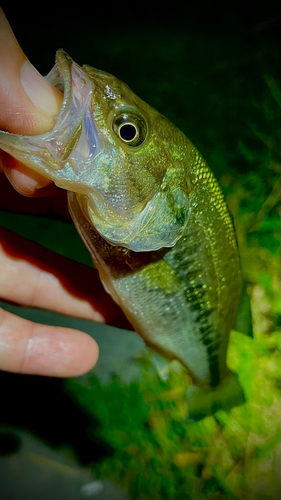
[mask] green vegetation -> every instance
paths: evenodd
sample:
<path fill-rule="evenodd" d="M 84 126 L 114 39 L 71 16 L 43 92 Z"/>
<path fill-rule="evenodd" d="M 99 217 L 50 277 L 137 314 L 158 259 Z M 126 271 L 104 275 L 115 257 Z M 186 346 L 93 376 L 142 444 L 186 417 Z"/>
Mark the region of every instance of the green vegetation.
<path fill-rule="evenodd" d="M 113 455 L 93 466 L 98 478 L 111 477 L 118 483 L 128 487 L 132 499 L 143 495 L 148 498 L 159 500 L 240 499 L 278 499 L 280 423 L 280 340 L 278 332 L 253 339 L 237 332 L 232 332 L 228 358 L 229 367 L 237 373 L 246 395 L 247 402 L 243 406 L 235 408 L 228 414 L 222 411 L 197 423 L 185 423 L 186 410 L 185 393 L 189 382 L 173 371 L 166 382 L 161 381 L 149 364 L 144 366 L 141 381 L 133 383 L 128 387 L 115 377 L 107 387 L 102 386 L 95 377 L 90 378 L 85 386 L 76 381 L 68 381 L 78 403 L 98 424 L 89 429 L 91 439 L 101 438 L 111 447 Z"/>

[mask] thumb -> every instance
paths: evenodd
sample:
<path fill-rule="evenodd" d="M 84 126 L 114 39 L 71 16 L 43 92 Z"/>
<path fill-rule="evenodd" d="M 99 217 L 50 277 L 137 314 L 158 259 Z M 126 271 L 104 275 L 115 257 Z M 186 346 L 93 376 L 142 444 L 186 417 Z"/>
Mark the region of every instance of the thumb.
<path fill-rule="evenodd" d="M 42 77 L 38 71 L 31 65 L 21 49 L 3 12 L 0 7 L 0 128 L 10 132 L 22 135 L 35 135 L 49 131 L 54 127 L 56 119 L 61 107 L 63 97 L 61 93 Z M 48 194 L 48 188 L 42 189 L 49 185 L 51 181 L 32 171 L 21 163 L 2 152 L 0 156 L 0 173 L 2 168 L 13 187 L 22 194 L 26 196 L 44 196 Z"/>
<path fill-rule="evenodd" d="M 33 135 L 42 133 L 52 129 L 55 123 L 56 117 L 60 110 L 62 101 L 62 94 L 43 78 L 40 74 L 30 63 L 21 49 L 3 12 L 0 8 L 0 118 L 0 128 L 23 135 Z"/>

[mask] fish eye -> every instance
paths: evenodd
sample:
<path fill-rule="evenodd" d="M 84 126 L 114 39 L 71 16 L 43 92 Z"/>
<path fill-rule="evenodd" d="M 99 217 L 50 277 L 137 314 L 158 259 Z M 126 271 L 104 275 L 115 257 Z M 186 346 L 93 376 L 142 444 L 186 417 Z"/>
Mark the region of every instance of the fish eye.
<path fill-rule="evenodd" d="M 133 141 L 137 138 L 138 134 L 138 131 L 135 125 L 131 123 L 125 123 L 120 126 L 118 131 L 119 133 L 120 138 L 124 140 L 125 142 L 129 142 Z"/>
<path fill-rule="evenodd" d="M 123 142 L 132 147 L 136 147 L 142 144 L 146 137 L 147 129 L 145 122 L 142 118 L 137 115 L 130 113 L 123 113 L 115 117 L 112 128 L 115 133 Z"/>

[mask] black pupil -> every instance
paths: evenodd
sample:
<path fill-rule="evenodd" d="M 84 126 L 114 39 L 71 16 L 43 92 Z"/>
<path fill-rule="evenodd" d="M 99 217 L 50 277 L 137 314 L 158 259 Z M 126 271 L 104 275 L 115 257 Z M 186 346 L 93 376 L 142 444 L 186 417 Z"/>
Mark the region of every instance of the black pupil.
<path fill-rule="evenodd" d="M 126 141 L 130 141 L 134 139 L 136 135 L 136 129 L 133 125 L 128 123 L 129 124 L 124 124 L 120 129 L 119 131 L 120 135 L 121 138 Z"/>

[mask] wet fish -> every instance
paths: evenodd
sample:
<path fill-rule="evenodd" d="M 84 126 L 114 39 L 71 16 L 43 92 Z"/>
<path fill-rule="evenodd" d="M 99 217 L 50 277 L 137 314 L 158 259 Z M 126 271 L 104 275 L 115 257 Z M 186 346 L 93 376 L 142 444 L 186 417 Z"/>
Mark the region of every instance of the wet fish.
<path fill-rule="evenodd" d="M 190 419 L 199 419 L 220 409 L 228 409 L 245 401 L 239 383 L 225 364 L 230 331 L 235 325 L 241 289 L 241 278 L 236 240 L 232 220 L 217 181 L 199 152 L 185 136 L 163 116 L 135 95 L 129 87 L 112 75 L 85 65 L 81 69 L 61 48 L 56 54 L 56 65 L 46 77 L 52 84 L 64 92 L 63 106 L 52 131 L 38 136 L 20 136 L 0 131 L 0 147 L 36 171 L 52 180 L 60 187 L 68 190 L 69 209 L 75 224 L 90 252 L 104 286 L 124 312 L 136 331 L 152 349 L 168 360 L 178 360 L 191 377 L 193 385 L 187 395 Z"/>

